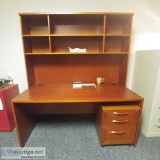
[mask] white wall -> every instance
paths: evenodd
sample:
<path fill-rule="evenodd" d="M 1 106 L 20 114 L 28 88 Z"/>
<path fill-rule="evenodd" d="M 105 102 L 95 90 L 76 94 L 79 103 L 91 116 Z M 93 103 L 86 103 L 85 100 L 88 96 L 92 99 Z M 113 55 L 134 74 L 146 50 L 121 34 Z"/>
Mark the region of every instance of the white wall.
<path fill-rule="evenodd" d="M 27 84 L 25 70 L 23 53 L 20 32 L 19 16 L 18 15 L 19 12 L 73 12 L 134 12 L 133 32 L 133 36 L 131 52 L 128 75 L 128 79 L 127 86 L 131 89 L 134 58 L 134 54 L 136 50 L 147 49 L 156 49 L 160 48 L 159 41 L 160 43 L 160 11 L 158 7 L 160 6 L 160 0 L 124 0 L 122 1 L 114 0 L 56 0 L 0 0 L 0 78 L 5 76 L 10 75 L 14 78 L 14 82 L 19 84 L 20 92 L 27 88 Z"/>

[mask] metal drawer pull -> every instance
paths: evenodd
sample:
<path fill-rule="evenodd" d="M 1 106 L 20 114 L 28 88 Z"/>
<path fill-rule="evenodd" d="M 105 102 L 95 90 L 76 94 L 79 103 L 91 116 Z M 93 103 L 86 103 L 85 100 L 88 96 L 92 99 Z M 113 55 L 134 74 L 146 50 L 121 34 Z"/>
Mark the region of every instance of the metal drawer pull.
<path fill-rule="evenodd" d="M 127 120 L 121 121 L 113 120 L 111 121 L 114 123 L 125 123 L 129 121 Z"/>
<path fill-rule="evenodd" d="M 121 135 L 127 133 L 124 131 L 125 132 L 121 132 L 111 131 L 112 134 Z"/>
<path fill-rule="evenodd" d="M 114 115 L 119 115 L 123 116 L 124 115 L 128 115 L 129 113 L 128 112 L 122 113 L 117 112 L 113 112 Z"/>

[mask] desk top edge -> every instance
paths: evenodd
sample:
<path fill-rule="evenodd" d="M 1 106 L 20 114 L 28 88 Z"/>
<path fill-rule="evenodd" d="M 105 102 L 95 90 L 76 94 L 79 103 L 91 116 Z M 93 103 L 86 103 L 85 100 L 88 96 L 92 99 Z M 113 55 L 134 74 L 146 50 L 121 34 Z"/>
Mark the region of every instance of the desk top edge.
<path fill-rule="evenodd" d="M 135 101 L 141 101 L 144 99 L 129 89 L 123 86 L 117 85 L 114 86 L 110 85 L 104 84 L 95 88 L 82 88 L 78 89 L 72 88 L 72 84 L 65 83 L 63 84 L 46 84 L 41 86 L 35 85 L 34 85 L 23 92 L 12 100 L 13 103 L 66 103 L 87 102 L 106 102 Z"/>

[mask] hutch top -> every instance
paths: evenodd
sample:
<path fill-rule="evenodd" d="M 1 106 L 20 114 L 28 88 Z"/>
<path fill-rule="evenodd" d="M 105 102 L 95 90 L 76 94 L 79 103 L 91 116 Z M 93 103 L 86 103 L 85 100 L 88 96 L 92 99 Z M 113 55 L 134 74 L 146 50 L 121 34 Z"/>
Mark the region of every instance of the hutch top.
<path fill-rule="evenodd" d="M 130 50 L 130 46 L 133 14 L 131 13 L 60 13 L 51 14 L 49 13 L 20 13 L 22 39 L 23 43 L 25 61 L 28 81 L 28 86 L 45 84 L 60 83 L 66 82 L 71 83 L 74 81 L 91 82 L 95 82 L 96 77 L 101 76 L 105 78 L 105 83 L 112 84 L 120 84 L 124 86 L 126 82 L 127 71 L 128 55 Z M 81 52 L 73 52 L 76 50 Z"/>

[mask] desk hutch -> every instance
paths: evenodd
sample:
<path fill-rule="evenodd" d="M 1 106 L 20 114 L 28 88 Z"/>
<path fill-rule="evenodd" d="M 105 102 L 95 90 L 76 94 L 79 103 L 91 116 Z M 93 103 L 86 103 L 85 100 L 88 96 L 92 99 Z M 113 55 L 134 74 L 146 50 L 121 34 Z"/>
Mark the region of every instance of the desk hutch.
<path fill-rule="evenodd" d="M 36 123 L 36 115 L 43 114 L 94 114 L 96 118 L 96 126 L 99 139 L 101 145 L 128 144 L 136 145 L 140 124 L 143 99 L 133 92 L 125 87 L 127 74 L 127 69 L 130 47 L 133 13 L 53 13 L 19 13 L 20 18 L 22 38 L 28 85 L 28 89 L 15 98 L 12 102 L 12 105 L 17 132 L 20 147 L 24 146 Z M 95 83 L 98 76 L 106 78 L 104 83 L 94 88 L 72 88 L 72 81 L 80 81 L 90 83 Z M 69 52 L 69 48 L 75 48 L 86 49 L 86 53 L 73 53 Z"/>

